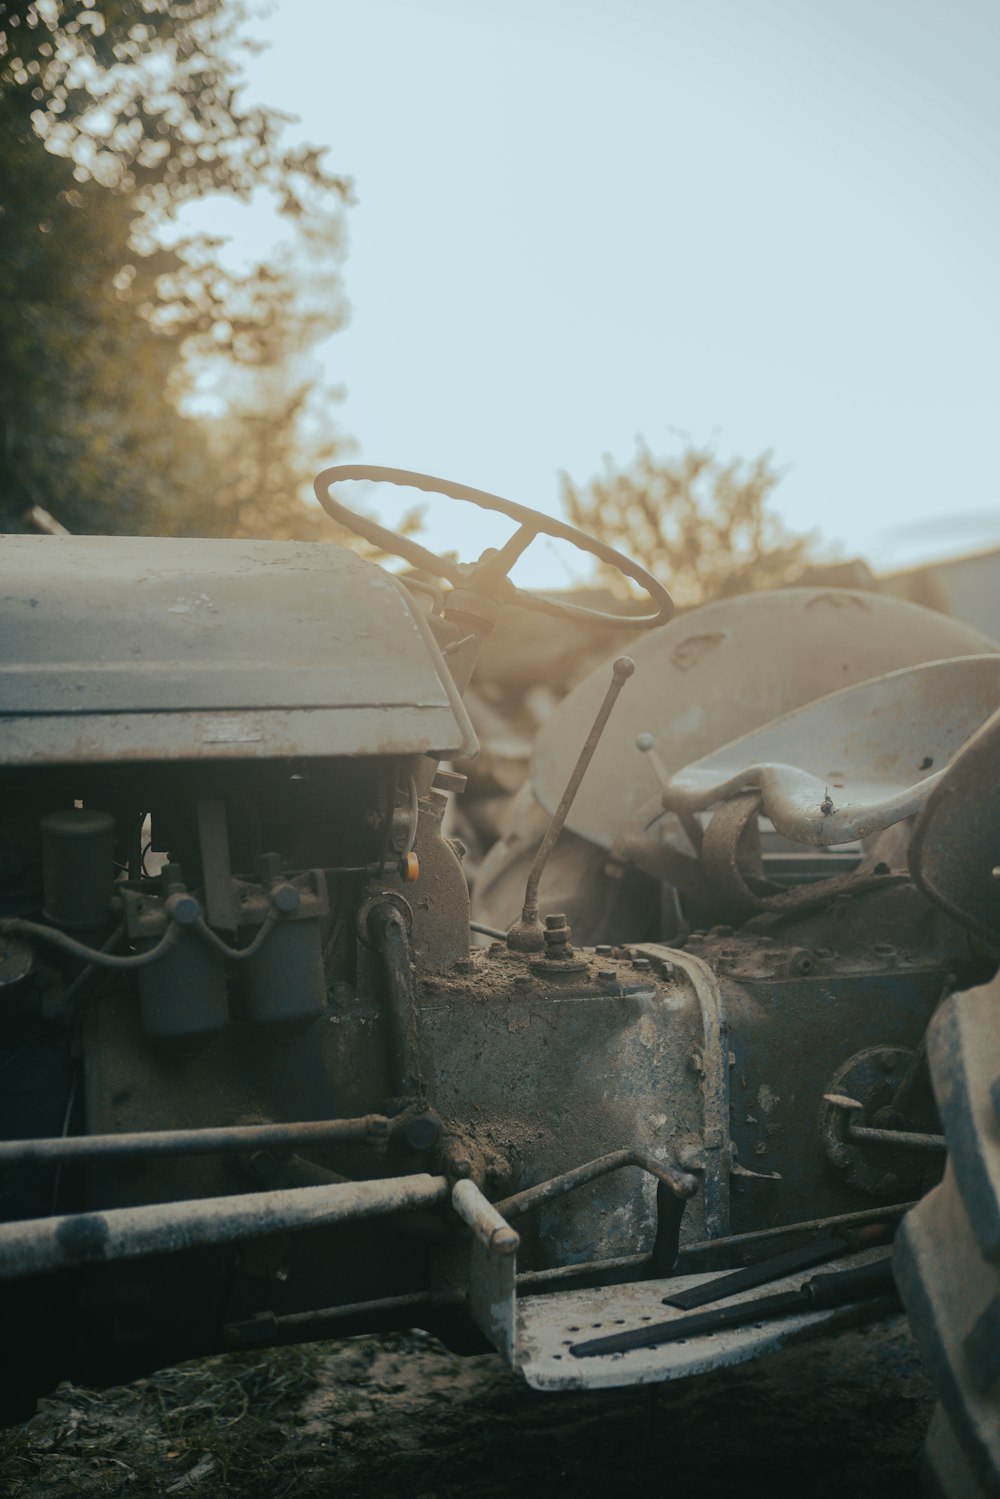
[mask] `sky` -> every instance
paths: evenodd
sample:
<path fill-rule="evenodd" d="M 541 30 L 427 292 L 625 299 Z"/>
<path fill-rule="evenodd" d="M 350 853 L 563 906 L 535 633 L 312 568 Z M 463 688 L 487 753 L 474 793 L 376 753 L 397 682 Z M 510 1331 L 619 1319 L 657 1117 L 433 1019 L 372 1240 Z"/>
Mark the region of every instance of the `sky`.
<path fill-rule="evenodd" d="M 270 46 L 248 66 L 249 95 L 300 117 L 288 135 L 329 146 L 328 164 L 355 179 L 343 274 L 351 322 L 322 348 L 323 367 L 347 394 L 331 417 L 356 440 L 352 460 L 408 467 L 456 479 L 558 514 L 560 469 L 580 484 L 601 470 L 604 455 L 627 465 L 640 435 L 658 455 L 709 442 L 724 459 L 770 453 L 784 477 L 772 504 L 791 529 L 818 532 L 832 553 L 864 556 L 881 570 L 1000 544 L 997 449 L 1000 403 L 1000 5 L 988 0 L 277 0 L 249 29 Z M 480 515 L 430 503 L 425 539 L 476 554 Z M 264 220 L 238 211 L 211 224 L 232 232 L 234 255 L 259 250 Z M 533 582 L 556 582 L 540 553 Z"/>

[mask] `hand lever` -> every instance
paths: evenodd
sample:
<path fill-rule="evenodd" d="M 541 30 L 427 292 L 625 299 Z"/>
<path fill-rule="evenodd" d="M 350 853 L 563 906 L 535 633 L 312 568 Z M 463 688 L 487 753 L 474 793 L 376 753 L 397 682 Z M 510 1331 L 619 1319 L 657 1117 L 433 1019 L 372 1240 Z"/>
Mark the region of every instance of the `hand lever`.
<path fill-rule="evenodd" d="M 634 662 L 628 656 L 621 656 L 614 662 L 611 682 L 559 803 L 533 861 L 527 880 L 521 917 L 507 932 L 507 943 L 510 950 L 527 953 L 542 951 L 545 945 L 542 925 L 539 919 L 538 889 L 543 871 L 560 833 L 584 775 L 589 765 L 622 687 L 635 670 Z"/>

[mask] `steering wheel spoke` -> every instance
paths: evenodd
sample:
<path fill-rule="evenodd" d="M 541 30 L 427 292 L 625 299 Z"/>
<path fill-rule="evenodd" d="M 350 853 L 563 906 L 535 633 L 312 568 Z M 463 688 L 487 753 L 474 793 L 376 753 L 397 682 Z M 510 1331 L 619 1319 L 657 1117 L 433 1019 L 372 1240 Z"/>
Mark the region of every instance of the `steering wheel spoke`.
<path fill-rule="evenodd" d="M 629 629 L 651 628 L 666 623 L 674 613 L 670 593 L 639 564 L 592 536 L 564 522 L 491 493 L 421 473 L 369 465 L 341 465 L 324 470 L 313 483 L 320 506 L 339 523 L 380 549 L 410 562 L 412 566 L 463 587 L 480 585 L 487 589 L 491 579 L 503 579 L 538 534 L 568 541 L 638 583 L 656 606 L 656 613 L 640 615 L 614 614 L 552 599 L 508 585 L 496 602 L 509 603 L 548 614 Z M 352 480 L 391 483 L 472 503 L 482 508 L 503 513 L 518 522 L 518 529 L 500 549 L 485 553 L 480 562 L 469 567 L 439 556 L 414 541 L 339 503 L 329 491 L 334 484 Z"/>
<path fill-rule="evenodd" d="M 518 529 L 499 550 L 495 551 L 488 559 L 489 566 L 502 569 L 504 576 L 508 576 L 512 568 L 527 549 L 538 534 L 538 529 L 522 523 Z"/>

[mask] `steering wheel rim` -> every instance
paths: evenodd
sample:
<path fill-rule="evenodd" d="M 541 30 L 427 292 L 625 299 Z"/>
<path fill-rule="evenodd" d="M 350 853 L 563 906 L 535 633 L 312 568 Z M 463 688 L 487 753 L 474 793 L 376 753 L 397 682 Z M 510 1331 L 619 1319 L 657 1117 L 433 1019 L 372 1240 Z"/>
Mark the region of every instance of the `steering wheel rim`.
<path fill-rule="evenodd" d="M 598 539 L 562 521 L 489 492 L 419 472 L 372 465 L 338 465 L 322 470 L 313 483 L 317 499 L 326 514 L 371 544 L 463 589 L 474 585 L 477 572 L 484 583 L 489 575 L 502 576 L 507 586 L 501 601 L 544 613 L 620 628 L 649 629 L 668 623 L 675 611 L 671 594 L 645 568 Z M 332 484 L 354 480 L 389 483 L 472 503 L 480 508 L 501 513 L 518 522 L 519 528 L 504 546 L 477 564 L 454 563 L 368 517 L 353 511 L 332 497 L 329 491 Z M 655 614 L 621 615 L 560 601 L 520 589 L 506 578 L 507 571 L 536 536 L 541 534 L 566 541 L 619 571 L 642 588 L 656 607 Z"/>

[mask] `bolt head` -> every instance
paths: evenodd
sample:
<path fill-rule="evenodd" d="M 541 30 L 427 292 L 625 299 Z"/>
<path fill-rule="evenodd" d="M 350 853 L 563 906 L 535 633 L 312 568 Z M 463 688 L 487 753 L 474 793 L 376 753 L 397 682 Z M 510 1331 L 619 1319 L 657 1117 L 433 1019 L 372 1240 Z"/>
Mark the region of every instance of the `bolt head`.
<path fill-rule="evenodd" d="M 289 914 L 299 908 L 301 898 L 300 893 L 292 884 L 284 883 L 273 888 L 271 895 L 271 902 L 274 909 L 281 914 Z"/>
<path fill-rule="evenodd" d="M 168 897 L 166 904 L 171 919 L 179 925 L 184 926 L 194 925 L 201 917 L 201 906 L 194 896 L 186 892 L 178 892 Z"/>
<path fill-rule="evenodd" d="M 407 1122 L 402 1132 L 406 1145 L 416 1151 L 426 1151 L 436 1144 L 441 1134 L 440 1122 L 432 1115 L 418 1115 Z"/>

